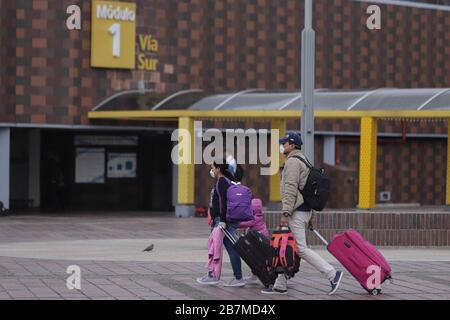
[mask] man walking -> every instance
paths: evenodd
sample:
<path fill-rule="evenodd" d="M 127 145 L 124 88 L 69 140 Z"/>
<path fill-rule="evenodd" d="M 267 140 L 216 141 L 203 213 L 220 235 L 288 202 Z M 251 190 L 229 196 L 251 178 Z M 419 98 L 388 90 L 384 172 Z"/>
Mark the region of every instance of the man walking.
<path fill-rule="evenodd" d="M 306 238 L 306 227 L 312 228 L 312 212 L 310 207 L 305 203 L 302 195 L 300 192 L 305 186 L 310 170 L 303 162 L 295 157 L 300 157 L 305 158 L 301 151 L 302 141 L 301 136 L 295 133 L 291 133 L 279 140 L 280 146 L 280 150 L 286 157 L 284 165 L 281 169 L 281 181 L 280 190 L 283 215 L 280 222 L 281 225 L 289 226 L 295 235 L 297 241 L 299 256 L 323 274 L 331 282 L 331 288 L 329 295 L 334 294 L 339 286 L 343 276 L 343 272 L 334 270 L 334 268 L 315 252 L 307 247 Z M 262 293 L 269 294 L 287 294 L 287 280 L 282 273 L 278 277 L 274 285 L 263 290 Z"/>

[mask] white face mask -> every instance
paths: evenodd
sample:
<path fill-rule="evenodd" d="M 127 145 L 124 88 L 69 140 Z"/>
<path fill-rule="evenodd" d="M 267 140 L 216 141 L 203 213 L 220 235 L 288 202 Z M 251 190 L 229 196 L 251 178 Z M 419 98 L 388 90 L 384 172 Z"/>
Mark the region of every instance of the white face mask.
<path fill-rule="evenodd" d="M 284 152 L 285 150 L 283 145 L 280 145 L 280 153 L 283 154 L 284 154 Z"/>
<path fill-rule="evenodd" d="M 210 175 L 213 179 L 216 178 L 215 174 L 212 168 L 210 171 Z"/>

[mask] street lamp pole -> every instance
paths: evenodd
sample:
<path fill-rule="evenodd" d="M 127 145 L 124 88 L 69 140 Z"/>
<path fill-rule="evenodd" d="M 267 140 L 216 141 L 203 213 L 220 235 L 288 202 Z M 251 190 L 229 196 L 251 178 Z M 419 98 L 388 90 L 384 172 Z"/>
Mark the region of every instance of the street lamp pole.
<path fill-rule="evenodd" d="M 305 9 L 304 28 L 302 32 L 301 55 L 301 100 L 302 104 L 301 123 L 301 133 L 304 144 L 302 148 L 306 157 L 310 160 L 311 163 L 314 163 L 314 108 L 313 103 L 315 79 L 315 33 L 312 27 L 313 4 L 311 0 L 305 0 Z"/>

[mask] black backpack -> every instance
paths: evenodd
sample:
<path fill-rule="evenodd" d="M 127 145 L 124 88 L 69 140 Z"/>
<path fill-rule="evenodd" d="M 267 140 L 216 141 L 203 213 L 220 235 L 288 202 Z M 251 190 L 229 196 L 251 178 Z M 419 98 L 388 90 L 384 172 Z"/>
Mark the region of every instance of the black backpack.
<path fill-rule="evenodd" d="M 312 166 L 307 159 L 305 159 L 299 156 L 293 156 L 293 158 L 296 158 L 303 162 L 310 170 L 304 189 L 300 191 L 307 205 L 308 205 L 313 209 L 317 211 L 322 211 L 326 204 L 328 200 L 330 193 L 330 179 L 325 173 L 323 168 L 318 169 Z"/>

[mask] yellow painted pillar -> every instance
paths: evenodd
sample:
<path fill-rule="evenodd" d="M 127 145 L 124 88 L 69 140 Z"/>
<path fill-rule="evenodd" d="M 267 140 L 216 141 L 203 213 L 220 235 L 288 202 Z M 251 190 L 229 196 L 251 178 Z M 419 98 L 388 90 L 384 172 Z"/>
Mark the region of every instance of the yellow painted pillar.
<path fill-rule="evenodd" d="M 446 205 L 450 205 L 450 119 L 448 119 L 448 127 L 447 154 L 447 166 L 446 185 Z"/>
<path fill-rule="evenodd" d="M 280 189 L 280 173 L 279 173 L 270 176 L 270 185 L 269 202 L 281 202 Z M 286 135 L 286 120 L 275 119 L 271 121 L 271 129 L 278 129 L 280 138 Z M 278 156 L 280 166 L 284 160 L 284 155 L 280 154 L 278 147 L 274 151 L 272 147 L 271 152 L 271 157 Z"/>
<path fill-rule="evenodd" d="M 178 205 L 193 205 L 195 196 L 194 188 L 195 186 L 195 175 L 194 152 L 194 119 L 187 117 L 179 117 L 178 152 L 179 161 L 178 168 Z"/>
<path fill-rule="evenodd" d="M 359 208 L 366 209 L 375 208 L 376 188 L 376 161 L 377 157 L 376 153 L 377 149 L 377 122 L 376 118 L 366 117 L 361 118 L 361 125 L 360 132 L 361 130 L 360 147 L 360 160 L 359 183 Z"/>

